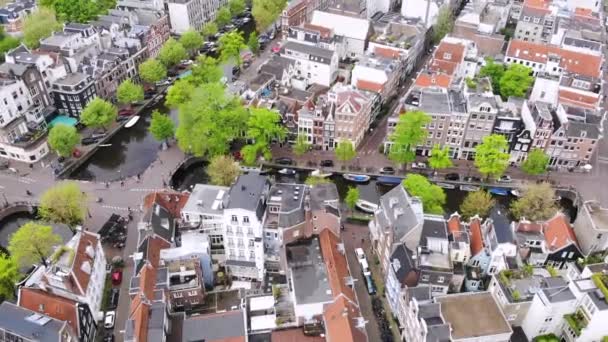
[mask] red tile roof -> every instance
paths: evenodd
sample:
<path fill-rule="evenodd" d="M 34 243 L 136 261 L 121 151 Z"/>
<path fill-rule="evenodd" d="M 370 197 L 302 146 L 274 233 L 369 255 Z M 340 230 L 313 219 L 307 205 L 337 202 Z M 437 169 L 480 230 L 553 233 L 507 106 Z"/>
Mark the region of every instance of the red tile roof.
<path fill-rule="evenodd" d="M 90 273 L 93 268 L 96 255 L 94 253 L 92 258 L 87 252 L 87 247 L 95 253 L 97 250 L 99 240 L 99 236 L 94 233 L 86 231 L 81 231 L 81 233 L 78 245 L 75 251 L 72 266 L 72 270 L 77 284 L 74 289 L 82 290 L 81 295 L 85 295 L 88 287 L 91 275 Z M 83 270 L 83 264 L 88 263 L 89 267 L 88 266 L 89 274 Z"/>
<path fill-rule="evenodd" d="M 579 107 L 584 107 L 590 109 L 596 109 L 599 104 L 599 96 L 592 96 L 580 94 L 576 92 L 560 89 L 559 92 L 559 102 L 562 103 L 571 105 Z"/>
<path fill-rule="evenodd" d="M 357 327 L 356 319 L 361 316 L 360 312 L 357 306 L 351 302 L 346 297 L 343 296 L 336 298 L 334 302 L 325 306 L 323 315 L 325 323 L 326 335 L 327 341 L 352 342 L 362 342 L 367 341 L 367 337 L 363 329 Z"/>
<path fill-rule="evenodd" d="M 77 302 L 58 296 L 52 294 L 39 289 L 21 287 L 19 291 L 18 305 L 22 307 L 36 312 L 41 313 L 61 321 L 65 321 L 75 333 L 75 335 L 80 337 L 80 330 L 78 316 Z"/>
<path fill-rule="evenodd" d="M 452 79 L 449 75 L 441 73 L 435 73 L 421 72 L 418 76 L 415 81 L 415 85 L 419 87 L 435 87 L 448 88 L 450 84 Z"/>
<path fill-rule="evenodd" d="M 538 223 L 534 223 L 525 221 L 520 221 L 517 226 L 516 229 L 517 232 L 526 233 L 530 232 L 535 233 L 542 233 L 542 229 L 543 229 L 542 225 Z"/>
<path fill-rule="evenodd" d="M 374 53 L 377 55 L 387 58 L 393 59 L 397 59 L 399 58 L 401 53 L 398 49 L 394 49 L 389 47 L 385 47 L 376 45 L 374 48 Z"/>
<path fill-rule="evenodd" d="M 470 234 L 470 239 L 471 255 L 474 256 L 478 254 L 482 251 L 483 247 L 483 240 L 481 230 L 481 221 L 476 218 L 471 219 L 469 224 Z"/>
<path fill-rule="evenodd" d="M 170 191 L 163 191 L 161 192 L 156 192 L 150 193 L 145 196 L 143 205 L 145 209 L 152 207 L 153 204 L 156 203 L 160 205 L 168 211 L 173 217 L 178 218 L 180 217 L 182 208 L 184 207 L 189 198 L 189 193 L 181 193 Z"/>
<path fill-rule="evenodd" d="M 524 2 L 524 6 L 532 7 L 537 8 L 548 8 L 550 4 L 550 1 L 548 0 L 525 0 Z"/>
<path fill-rule="evenodd" d="M 350 276 L 347 259 L 343 252 L 338 250 L 338 246 L 341 242 L 340 238 L 333 233 L 330 229 L 324 229 L 319 235 L 319 241 L 323 257 L 327 270 L 330 285 L 334 298 L 342 294 L 352 301 L 356 303 L 355 291 L 350 286 L 346 284 L 346 278 Z"/>
<path fill-rule="evenodd" d="M 378 83 L 370 81 L 358 79 L 357 82 L 356 87 L 359 89 L 375 92 L 379 93 L 383 90 L 384 86 L 383 84 Z"/>
<path fill-rule="evenodd" d="M 544 223 L 544 232 L 546 247 L 551 251 L 556 251 L 573 243 L 578 246 L 577 238 L 573 230 L 564 214 L 560 213 Z"/>
<path fill-rule="evenodd" d="M 447 225 L 449 233 L 454 234 L 455 234 L 461 231 L 460 215 L 452 215 L 447 222 Z"/>
<path fill-rule="evenodd" d="M 602 58 L 598 56 L 572 51 L 555 46 L 550 45 L 527 42 L 519 40 L 511 40 L 509 43 L 506 56 L 510 57 L 538 63 L 546 63 L 550 54 L 556 55 L 560 57 L 560 67 L 567 71 L 572 73 L 590 77 L 600 77 L 600 70 Z"/>

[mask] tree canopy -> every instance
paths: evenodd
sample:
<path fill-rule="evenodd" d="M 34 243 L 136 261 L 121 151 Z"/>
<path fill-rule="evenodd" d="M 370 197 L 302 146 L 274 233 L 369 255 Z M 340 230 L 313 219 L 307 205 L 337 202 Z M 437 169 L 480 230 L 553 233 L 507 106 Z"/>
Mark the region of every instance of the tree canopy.
<path fill-rule="evenodd" d="M 197 58 L 196 66 L 195 64 L 192 69 L 192 80 L 195 85 L 201 85 L 207 83 L 213 83 L 218 82 L 222 79 L 223 75 L 223 71 L 220 66 L 218 62 L 215 58 L 207 56 L 202 55 Z"/>
<path fill-rule="evenodd" d="M 135 102 L 142 101 L 144 98 L 144 91 L 142 86 L 133 82 L 131 79 L 127 79 L 118 86 L 116 94 L 118 102 L 122 104 L 131 104 Z"/>
<path fill-rule="evenodd" d="M 0 300 L 9 300 L 14 298 L 16 284 L 21 278 L 17 264 L 14 259 L 7 255 L 1 252 L 0 257 Z"/>
<path fill-rule="evenodd" d="M 90 101 L 87 105 L 81 114 L 80 119 L 83 124 L 89 127 L 100 128 L 107 128 L 110 124 L 116 120 L 117 114 L 117 109 L 109 102 L 98 97 L 97 97 Z"/>
<path fill-rule="evenodd" d="M 48 139 L 48 143 L 51 149 L 55 151 L 59 156 L 66 157 L 70 156 L 74 150 L 75 146 L 80 142 L 81 138 L 75 127 L 63 124 L 55 124 L 51 129 L 49 133 Z"/>
<path fill-rule="evenodd" d="M 238 164 L 231 156 L 223 155 L 219 155 L 212 158 L 207 168 L 207 173 L 210 178 L 210 183 L 214 185 L 224 186 L 228 186 L 232 185 L 240 173 L 241 172 L 240 168 Z"/>
<path fill-rule="evenodd" d="M 248 46 L 252 53 L 257 54 L 259 53 L 260 49 L 260 44 L 257 33 L 256 32 L 252 32 L 249 37 L 247 43 Z"/>
<path fill-rule="evenodd" d="M 508 144 L 506 139 L 503 135 L 493 134 L 484 137 L 482 143 L 476 146 L 475 162 L 474 162 L 480 173 L 487 177 L 491 177 L 498 178 L 504 174 L 509 164 Z"/>
<path fill-rule="evenodd" d="M 230 10 L 231 16 L 235 16 L 239 15 L 245 11 L 246 5 L 245 1 L 243 0 L 230 0 L 228 4 Z"/>
<path fill-rule="evenodd" d="M 40 201 L 39 212 L 39 216 L 44 220 L 48 222 L 54 222 L 66 224 L 72 228 L 84 222 L 88 209 L 86 194 L 82 192 L 78 184 L 74 182 L 62 182 L 50 188 L 42 194 Z"/>
<path fill-rule="evenodd" d="M 534 81 L 534 77 L 531 75 L 532 69 L 523 65 L 514 63 L 509 65 L 509 66 L 500 80 L 500 94 L 504 100 L 508 99 L 510 96 L 519 97 L 525 97 L 526 93 Z"/>
<path fill-rule="evenodd" d="M 199 49 L 203 46 L 203 39 L 200 33 L 194 29 L 190 29 L 183 33 L 179 40 L 179 43 L 192 55 Z"/>
<path fill-rule="evenodd" d="M 436 44 L 440 42 L 446 35 L 452 31 L 454 24 L 454 19 L 453 14 L 449 6 L 442 6 L 438 14 L 437 19 L 437 23 L 433 27 L 433 42 Z"/>
<path fill-rule="evenodd" d="M 346 162 L 351 160 L 356 157 L 356 152 L 352 142 L 346 139 L 342 139 L 338 141 L 338 142 L 334 152 L 337 160 L 342 162 Z"/>
<path fill-rule="evenodd" d="M 403 182 L 403 185 L 411 196 L 419 197 L 422 202 L 424 212 L 434 214 L 443 214 L 443 206 L 446 201 L 446 196 L 444 190 L 440 187 L 429 182 L 426 177 L 418 174 L 409 174 Z"/>
<path fill-rule="evenodd" d="M 345 198 L 345 202 L 347 206 L 350 210 L 354 210 L 356 204 L 360 197 L 360 192 L 358 188 L 350 186 L 348 190 Z"/>
<path fill-rule="evenodd" d="M 431 152 L 431 157 L 428 158 L 429 166 L 433 169 L 443 169 L 448 168 L 453 166 L 452 160 L 450 159 L 449 152 L 449 148 L 444 146 L 443 150 L 439 145 L 435 145 Z"/>
<path fill-rule="evenodd" d="M 10 236 L 8 250 L 15 261 L 22 267 L 28 267 L 39 262 L 47 266 L 46 259 L 50 256 L 53 251 L 54 247 L 58 246 L 62 241 L 60 236 L 54 233 L 51 226 L 38 224 L 32 221 L 23 225 L 14 233 Z"/>
<path fill-rule="evenodd" d="M 216 23 L 214 22 L 207 22 L 203 27 L 201 32 L 203 36 L 207 37 L 215 35 L 218 31 L 218 27 Z"/>
<path fill-rule="evenodd" d="M 421 111 L 411 111 L 400 115 L 398 122 L 393 133 L 389 138 L 392 143 L 389 153 L 389 159 L 396 163 L 405 165 L 410 162 L 414 161 L 415 157 L 415 152 L 416 146 L 424 142 L 428 135 L 425 125 L 431 122 L 431 117 Z"/>
<path fill-rule="evenodd" d="M 191 96 L 194 91 L 195 87 L 191 82 L 186 79 L 180 79 L 168 88 L 167 94 L 165 98 L 165 105 L 170 108 L 178 108 L 182 104 L 190 100 Z"/>
<path fill-rule="evenodd" d="M 271 159 L 270 145 L 273 140 L 281 141 L 285 139 L 287 132 L 286 128 L 282 125 L 280 113 L 264 108 L 251 108 L 249 118 L 247 124 L 247 137 L 254 142 L 241 151 L 244 161 L 248 164 L 253 164 L 260 153 L 267 159 Z"/>
<path fill-rule="evenodd" d="M 477 191 L 468 193 L 459 208 L 461 214 L 463 218 L 468 219 L 476 215 L 482 218 L 486 217 L 495 204 L 495 201 L 489 193 L 483 190 L 479 190 Z"/>
<path fill-rule="evenodd" d="M 293 147 L 293 151 L 296 156 L 301 156 L 303 155 L 310 150 L 312 144 L 308 143 L 307 136 L 303 134 L 298 134 L 296 141 Z"/>
<path fill-rule="evenodd" d="M 287 3 L 287 0 L 253 0 L 252 5 L 252 14 L 254 18 L 256 23 L 256 27 L 258 32 L 264 32 L 270 25 L 274 23 L 285 7 Z"/>
<path fill-rule="evenodd" d="M 547 220 L 551 218 L 557 213 L 558 209 L 555 198 L 556 198 L 555 192 L 549 183 L 542 183 L 538 184 L 527 184 L 521 197 L 511 204 L 511 214 L 519 220 L 524 219 L 534 222 Z"/>
<path fill-rule="evenodd" d="M 186 50 L 183 45 L 179 42 L 172 38 L 169 38 L 164 44 L 160 50 L 158 58 L 167 68 L 177 65 L 181 61 L 188 58 L 188 54 Z"/>
<path fill-rule="evenodd" d="M 52 0 L 53 6 L 57 14 L 57 17 L 63 21 L 68 22 L 86 23 L 96 18 L 101 12 L 103 10 L 97 2 L 93 0 L 80 0 L 76 1 L 70 0 Z"/>
<path fill-rule="evenodd" d="M 149 130 L 155 139 L 159 141 L 166 141 L 171 138 L 175 135 L 175 125 L 172 119 L 168 115 L 160 113 L 157 109 L 152 114 L 152 118 L 150 123 Z"/>
<path fill-rule="evenodd" d="M 524 172 L 530 175 L 538 175 L 542 174 L 546 172 L 549 161 L 549 157 L 542 149 L 536 148 L 531 150 L 528 154 L 527 158 L 524 162 L 521 167 Z"/>
<path fill-rule="evenodd" d="M 21 44 L 20 40 L 7 34 L 6 33 L 3 26 L 0 26 L 0 62 L 4 62 L 5 58 L 5 53 L 13 49 Z"/>
<path fill-rule="evenodd" d="M 217 26 L 222 27 L 226 25 L 230 22 L 232 18 L 229 7 L 225 6 L 219 9 L 217 13 L 215 23 L 216 21 Z"/>
<path fill-rule="evenodd" d="M 501 63 L 497 63 L 491 58 L 487 58 L 486 63 L 479 71 L 478 75 L 481 77 L 488 77 L 490 78 L 494 94 L 500 94 L 500 82 L 504 74 L 505 70 L 505 66 Z"/>
<path fill-rule="evenodd" d="M 241 33 L 236 31 L 232 31 L 223 35 L 219 40 L 219 45 L 220 59 L 223 61 L 229 61 L 234 59 L 238 66 L 242 63 L 240 54 L 241 50 L 246 47 L 243 37 Z"/>
<path fill-rule="evenodd" d="M 142 80 L 145 82 L 153 84 L 162 80 L 167 77 L 167 72 L 166 68 L 159 60 L 155 59 L 148 59 L 139 65 L 139 74 Z"/>
<path fill-rule="evenodd" d="M 40 40 L 50 36 L 55 31 L 61 29 L 61 23 L 57 22 L 55 11 L 52 9 L 44 7 L 38 7 L 38 9 L 26 17 L 23 23 L 23 40 L 26 46 L 31 49 L 37 48 L 40 44 Z"/>

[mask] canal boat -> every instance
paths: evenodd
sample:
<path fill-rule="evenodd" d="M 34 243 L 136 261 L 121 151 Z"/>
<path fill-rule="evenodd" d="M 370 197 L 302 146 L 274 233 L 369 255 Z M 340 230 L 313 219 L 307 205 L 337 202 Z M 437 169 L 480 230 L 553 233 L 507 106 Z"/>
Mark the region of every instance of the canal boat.
<path fill-rule="evenodd" d="M 287 176 L 295 175 L 296 173 L 296 171 L 292 169 L 286 168 L 282 168 L 284 169 L 281 169 L 277 172 L 283 175 L 289 175 Z"/>
<path fill-rule="evenodd" d="M 316 169 L 311 172 L 311 176 L 322 178 L 326 178 L 331 176 L 333 174 L 331 173 L 325 173 L 318 169 Z"/>
<path fill-rule="evenodd" d="M 132 127 L 139 121 L 140 117 L 138 116 L 134 116 L 126 123 L 124 127 L 126 128 L 130 128 Z"/>
<path fill-rule="evenodd" d="M 470 192 L 472 192 L 480 190 L 480 188 L 479 186 L 471 185 L 460 185 L 460 190 Z"/>
<path fill-rule="evenodd" d="M 496 188 L 491 188 L 489 189 L 489 193 L 500 196 L 506 196 L 509 194 L 509 190 L 505 188 L 501 188 L 495 187 Z"/>
<path fill-rule="evenodd" d="M 377 182 L 378 184 L 387 185 L 397 185 L 401 184 L 402 180 L 402 178 L 393 176 L 380 176 L 379 178 L 378 176 Z"/>
<path fill-rule="evenodd" d="M 512 195 L 516 197 L 521 197 L 522 195 L 521 191 L 518 189 L 513 189 L 510 191 L 511 195 Z"/>
<path fill-rule="evenodd" d="M 372 214 L 378 209 L 378 205 L 368 201 L 362 199 L 358 199 L 360 200 L 357 200 L 355 206 L 360 210 L 364 212 Z"/>
<path fill-rule="evenodd" d="M 367 175 L 353 174 L 345 174 L 344 173 L 343 178 L 349 181 L 360 183 L 364 183 L 369 181 L 371 177 Z"/>
<path fill-rule="evenodd" d="M 447 189 L 455 189 L 456 187 L 456 185 L 448 183 L 438 182 L 437 181 L 436 185 L 442 188 Z"/>

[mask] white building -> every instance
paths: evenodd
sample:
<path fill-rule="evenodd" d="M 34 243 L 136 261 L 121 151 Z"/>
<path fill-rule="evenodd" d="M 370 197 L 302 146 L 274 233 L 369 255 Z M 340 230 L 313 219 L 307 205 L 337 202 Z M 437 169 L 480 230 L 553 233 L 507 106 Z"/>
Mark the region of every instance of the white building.
<path fill-rule="evenodd" d="M 369 20 L 340 15 L 332 13 L 319 11 L 314 11 L 310 24 L 331 29 L 335 35 L 344 37 L 343 46 L 347 56 L 353 58 L 363 55 L 365 51 L 366 43 L 370 34 L 370 24 Z"/>
<path fill-rule="evenodd" d="M 338 56 L 336 52 L 331 50 L 315 46 L 308 45 L 293 41 L 288 41 L 283 46 L 284 51 L 281 56 L 295 61 L 296 74 L 295 78 L 303 80 L 309 85 L 314 83 L 329 87 L 336 79 L 338 72 Z"/>
<path fill-rule="evenodd" d="M 608 219 L 608 208 L 601 207 L 598 201 L 587 201 L 582 206 L 574 224 L 574 228 L 582 253 L 587 255 L 608 249 Z"/>
<path fill-rule="evenodd" d="M 227 0 L 170 0 L 165 3 L 168 10 L 172 33 L 178 34 L 182 34 L 190 29 L 194 29 L 200 31 L 205 24 L 214 20 L 220 7 L 226 4 Z"/>
<path fill-rule="evenodd" d="M 603 282 L 605 287 L 605 281 L 600 278 L 606 278 L 605 273 L 601 272 L 587 278 L 583 278 L 569 282 L 569 287 L 576 298 L 576 305 L 570 313 L 564 317 L 564 323 L 562 327 L 561 337 L 567 342 L 600 341 L 608 334 L 608 300 L 604 292 L 597 287 L 596 282 Z"/>
<path fill-rule="evenodd" d="M 426 24 L 427 29 L 436 24 L 439 12 L 440 6 L 439 1 L 435 0 L 404 0 L 402 2 L 401 13 L 404 17 L 409 18 L 417 18 L 421 20 Z"/>
<path fill-rule="evenodd" d="M 578 8 L 589 9 L 593 11 L 594 12 L 601 12 L 601 10 L 603 2 L 602 1 L 594 0 L 565 0 L 566 3 L 566 7 L 569 11 L 574 12 Z"/>
<path fill-rule="evenodd" d="M 388 13 L 394 5 L 394 1 L 388 0 L 366 0 L 366 5 L 367 19 L 371 18 L 375 14 L 379 12 L 384 13 Z"/>

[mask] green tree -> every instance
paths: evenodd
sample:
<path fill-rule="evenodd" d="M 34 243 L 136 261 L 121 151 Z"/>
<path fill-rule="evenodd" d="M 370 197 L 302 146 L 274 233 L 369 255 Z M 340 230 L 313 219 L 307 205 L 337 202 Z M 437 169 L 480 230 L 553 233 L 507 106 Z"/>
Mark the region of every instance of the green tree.
<path fill-rule="evenodd" d="M 53 5 L 59 19 L 66 22 L 74 22 L 85 23 L 95 19 L 100 12 L 100 8 L 95 0 L 80 0 L 76 1 L 70 0 L 55 0 Z"/>
<path fill-rule="evenodd" d="M 210 57 L 202 55 L 197 58 L 196 66 L 195 64 L 192 69 L 192 79 L 194 84 L 199 85 L 218 82 L 222 79 L 223 75 L 223 71 L 218 62 L 215 58 Z"/>
<path fill-rule="evenodd" d="M 218 83 L 207 83 L 200 86 L 194 90 L 190 100 L 179 107 L 179 123 L 176 133 L 180 149 L 200 157 L 205 156 L 210 158 L 216 155 L 227 153 L 231 142 L 242 134 L 247 128 L 248 112 L 242 105 L 239 99 L 226 93 L 224 87 Z"/>
<path fill-rule="evenodd" d="M 345 202 L 347 206 L 351 211 L 355 209 L 356 204 L 360 197 L 360 192 L 358 188 L 356 187 L 349 187 L 345 198 Z"/>
<path fill-rule="evenodd" d="M 316 176 L 308 176 L 305 181 L 305 184 L 312 187 L 320 184 L 324 184 L 331 183 L 331 181 L 329 178 Z"/>
<path fill-rule="evenodd" d="M 528 154 L 527 158 L 522 165 L 522 170 L 526 173 L 530 175 L 540 175 L 546 172 L 549 161 L 549 157 L 542 149 L 536 148 L 531 150 Z"/>
<path fill-rule="evenodd" d="M 230 0 L 228 4 L 230 12 L 232 16 L 236 16 L 239 15 L 245 11 L 246 5 L 246 4 L 244 0 Z"/>
<path fill-rule="evenodd" d="M 191 96 L 194 91 L 194 85 L 187 80 L 181 78 L 168 88 L 167 94 L 165 98 L 165 105 L 170 108 L 176 108 L 183 103 L 189 101 Z"/>
<path fill-rule="evenodd" d="M 295 155 L 299 157 L 303 155 L 310 150 L 311 146 L 307 139 L 307 136 L 302 134 L 298 134 L 295 144 L 293 147 L 293 151 Z"/>
<path fill-rule="evenodd" d="M 504 136 L 495 134 L 484 137 L 482 143 L 476 146 L 475 162 L 474 162 L 480 173 L 487 177 L 491 177 L 498 178 L 503 175 L 509 164 L 508 144 Z"/>
<path fill-rule="evenodd" d="M 509 65 L 509 66 L 500 80 L 500 94 L 504 100 L 508 99 L 510 96 L 519 97 L 525 97 L 528 90 L 534 81 L 534 77 L 531 76 L 532 70 L 528 67 L 514 63 Z"/>
<path fill-rule="evenodd" d="M 110 124 L 116 120 L 117 114 L 117 109 L 110 103 L 96 96 L 92 101 L 90 101 L 82 112 L 80 118 L 81 122 L 88 127 L 101 128 L 106 129 Z"/>
<path fill-rule="evenodd" d="M 20 45 L 20 40 L 16 38 L 6 34 L 3 26 L 0 26 L 0 62 L 4 62 L 5 53 L 11 50 Z"/>
<path fill-rule="evenodd" d="M 76 182 L 62 182 L 50 188 L 42 194 L 38 214 L 44 221 L 62 223 L 72 227 L 83 223 L 88 210 L 87 201 L 87 197 Z"/>
<path fill-rule="evenodd" d="M 40 45 L 40 40 L 50 36 L 55 31 L 61 29 L 61 24 L 57 21 L 54 9 L 40 7 L 35 11 L 26 17 L 23 23 L 23 40 L 26 46 L 33 50 Z"/>
<path fill-rule="evenodd" d="M 478 75 L 481 77 L 489 77 L 492 85 L 494 94 L 500 94 L 500 82 L 505 72 L 505 66 L 501 63 L 497 63 L 491 58 L 486 58 L 486 63 L 480 70 Z"/>
<path fill-rule="evenodd" d="M 219 44 L 220 58 L 223 61 L 229 61 L 233 59 L 236 61 L 237 65 L 241 65 L 242 62 L 240 54 L 241 50 L 247 46 L 244 43 L 244 39 L 241 33 L 236 31 L 232 31 L 223 35 L 219 40 Z"/>
<path fill-rule="evenodd" d="M 198 49 L 202 47 L 203 43 L 203 39 L 200 33 L 193 29 L 190 29 L 183 33 L 178 42 L 188 51 L 190 55 L 194 55 Z"/>
<path fill-rule="evenodd" d="M 17 264 L 14 259 L 7 255 L 3 253 L 0 256 L 0 300 L 8 300 L 13 299 L 15 294 L 16 284 L 21 278 L 18 268 Z"/>
<path fill-rule="evenodd" d="M 429 164 L 432 169 L 443 169 L 452 167 L 453 165 L 452 161 L 449 156 L 449 148 L 445 146 L 442 150 L 439 145 L 435 145 L 431 152 L 431 156 L 428 160 Z"/>
<path fill-rule="evenodd" d="M 252 5 L 252 14 L 255 20 L 256 24 L 256 28 L 258 32 L 264 32 L 270 25 L 274 23 L 285 7 L 287 3 L 287 0 L 253 0 Z"/>
<path fill-rule="evenodd" d="M 231 21 L 232 17 L 230 11 L 230 10 L 227 6 L 223 6 L 225 7 L 220 8 L 218 12 L 217 11 L 216 19 L 215 21 L 218 27 L 222 27 L 226 25 Z"/>
<path fill-rule="evenodd" d="M 168 139 L 172 138 L 175 134 L 175 126 L 173 120 L 167 115 L 161 113 L 156 109 L 152 114 L 152 118 L 150 123 L 149 130 L 156 140 L 166 143 Z"/>
<path fill-rule="evenodd" d="M 80 142 L 81 138 L 75 127 L 63 124 L 55 124 L 51 129 L 49 133 L 48 139 L 48 143 L 51 149 L 55 151 L 59 156 L 66 157 L 70 156 L 74 150 L 75 146 Z"/>
<path fill-rule="evenodd" d="M 354 148 L 353 143 L 349 140 L 339 140 L 334 152 L 335 152 L 336 159 L 339 161 L 344 162 L 350 161 L 356 157 L 356 152 Z"/>
<path fill-rule="evenodd" d="M 139 65 L 139 74 L 142 80 L 147 83 L 154 84 L 162 80 L 167 77 L 167 71 L 165 67 L 161 62 L 156 59 L 149 59 Z"/>
<path fill-rule="evenodd" d="M 118 102 L 122 104 L 126 104 L 130 105 L 135 102 L 142 101 L 144 98 L 144 91 L 142 86 L 133 82 L 131 79 L 127 79 L 120 84 L 117 89 L 116 94 Z"/>
<path fill-rule="evenodd" d="M 510 209 L 513 216 L 519 220 L 524 218 L 529 221 L 544 221 L 550 219 L 556 214 L 558 210 L 555 199 L 555 192 L 549 183 L 541 183 L 539 184 L 528 184 L 525 188 L 522 197 L 513 202 Z"/>
<path fill-rule="evenodd" d="M 54 233 L 51 226 L 38 224 L 32 221 L 27 223 L 22 226 L 14 233 L 10 236 L 8 249 L 13 259 L 22 267 L 28 267 L 39 262 L 48 267 L 46 260 L 51 254 L 56 246 L 60 245 L 62 241 L 60 236 Z"/>
<path fill-rule="evenodd" d="M 452 31 L 454 24 L 454 20 L 452 12 L 449 6 L 442 6 L 438 13 L 437 22 L 433 27 L 433 42 L 436 44 L 440 42 L 446 35 Z"/>
<path fill-rule="evenodd" d="M 415 160 L 415 152 L 416 146 L 424 142 L 428 135 L 425 125 L 431 122 L 431 117 L 421 111 L 412 111 L 400 115 L 399 120 L 392 135 L 388 138 L 392 143 L 388 156 L 390 160 L 396 163 L 404 165 Z"/>
<path fill-rule="evenodd" d="M 463 218 L 468 219 L 476 215 L 482 217 L 486 217 L 495 204 L 495 201 L 489 193 L 483 190 L 479 190 L 474 192 L 469 192 L 466 196 L 463 202 L 459 207 L 460 213 L 463 217 Z"/>
<path fill-rule="evenodd" d="M 250 34 L 247 44 L 252 53 L 257 54 L 258 54 L 260 49 L 260 45 L 258 37 L 256 32 L 255 31 Z"/>
<path fill-rule="evenodd" d="M 218 33 L 218 27 L 216 23 L 214 22 L 209 22 L 203 26 L 202 31 L 202 35 L 206 37 L 212 36 Z"/>
<path fill-rule="evenodd" d="M 285 139 L 287 132 L 286 128 L 282 125 L 280 113 L 264 108 L 250 108 L 251 115 L 249 117 L 247 124 L 247 137 L 255 142 L 248 146 L 253 146 L 243 150 L 242 153 L 246 162 L 249 163 L 253 160 L 255 160 L 258 154 L 262 154 L 267 161 L 272 158 L 270 151 L 270 145 L 273 140 L 281 141 Z"/>
<path fill-rule="evenodd" d="M 238 176 L 242 172 L 237 162 L 230 156 L 223 155 L 219 155 L 212 158 L 207 168 L 207 174 L 209 175 L 211 184 L 215 185 L 224 186 L 228 186 L 232 185 Z"/>
<path fill-rule="evenodd" d="M 411 196 L 419 197 L 422 202 L 424 212 L 434 214 L 443 214 L 443 206 L 446 201 L 446 196 L 444 190 L 440 187 L 429 182 L 427 178 L 418 174 L 409 174 L 403 182 L 403 185 Z"/>
<path fill-rule="evenodd" d="M 173 38 L 169 38 L 162 47 L 159 52 L 158 59 L 168 68 L 177 65 L 181 61 L 188 58 L 188 54 L 186 50 L 182 44 L 174 39 Z"/>

